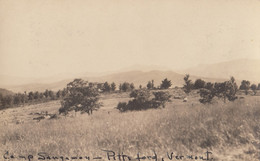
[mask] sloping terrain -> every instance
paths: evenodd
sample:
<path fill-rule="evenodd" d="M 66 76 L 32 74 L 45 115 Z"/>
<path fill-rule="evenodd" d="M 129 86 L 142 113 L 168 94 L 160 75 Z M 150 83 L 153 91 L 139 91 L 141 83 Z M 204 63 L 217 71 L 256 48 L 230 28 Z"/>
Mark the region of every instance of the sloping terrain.
<path fill-rule="evenodd" d="M 102 76 L 94 77 L 82 77 L 82 79 L 92 82 L 102 82 L 104 83 L 106 81 L 110 83 L 114 82 L 118 85 L 116 86 L 118 87 L 120 83 L 127 82 L 134 83 L 136 88 L 138 88 L 140 84 L 144 87 L 146 87 L 148 81 L 154 80 L 155 84 L 155 86 L 159 86 L 160 85 L 162 80 L 166 78 L 172 82 L 172 87 L 179 86 L 183 86 L 184 82 L 183 77 L 184 79 L 185 74 L 179 74 L 175 72 L 171 71 L 161 71 L 155 70 L 153 71 L 145 71 L 147 72 L 139 71 L 133 71 L 117 73 Z M 13 86 L 11 86 L 5 87 L 15 92 L 34 91 L 43 91 L 47 89 L 57 91 L 57 90 L 65 88 L 67 84 L 73 80 L 74 79 L 68 79 L 57 82 L 45 84 L 41 83 L 33 83 L 21 85 Z M 213 79 L 204 77 L 201 78 L 205 80 L 213 82 L 218 81 L 222 81 L 226 79 Z M 193 80 L 197 79 L 202 77 L 193 76 L 191 74 L 191 79 Z"/>
<path fill-rule="evenodd" d="M 99 156 L 106 160 L 107 154 L 103 150 L 111 150 L 117 153 L 123 153 L 131 157 L 136 158 L 138 151 L 142 156 L 153 155 L 155 151 L 158 158 L 163 158 L 168 161 L 167 153 L 180 156 L 181 155 L 185 156 L 189 155 L 206 157 L 205 151 L 212 152 L 211 157 L 215 160 L 239 161 L 247 160 L 254 161 L 259 160 L 260 134 L 260 96 L 242 96 L 245 98 L 224 104 L 221 100 L 211 105 L 203 105 L 198 102 L 199 97 L 196 91 L 187 96 L 189 102 L 185 102 L 181 99 L 174 99 L 173 97 L 171 102 L 167 104 L 165 108 L 142 111 L 121 113 L 114 109 L 118 102 L 129 100 L 128 93 L 122 93 L 106 94 L 101 96 L 101 101 L 103 105 L 99 111 L 94 111 L 93 115 L 73 113 L 67 116 L 59 116 L 55 119 L 46 118 L 38 120 L 34 118 L 44 113 L 57 114 L 61 102 L 55 101 L 42 104 L 13 108 L 0 111 L 0 128 L 5 130 L 0 131 L 0 153 L 3 154 L 8 150 L 10 154 L 19 155 L 33 155 L 37 158 L 37 153 L 44 152 L 51 156 L 90 156 L 91 158 Z M 174 96 L 187 97 L 181 89 L 170 89 L 169 92 Z"/>
<path fill-rule="evenodd" d="M 199 65 L 195 67 L 189 68 L 183 71 L 183 73 L 188 72 L 193 75 L 206 77 L 213 78 L 218 78 L 227 79 L 231 77 L 229 76 L 233 76 L 238 80 L 244 80 L 254 81 L 259 83 L 260 81 L 260 60 L 246 59 L 238 59 L 240 60 L 236 60 L 224 62 L 213 64 L 205 64 Z"/>

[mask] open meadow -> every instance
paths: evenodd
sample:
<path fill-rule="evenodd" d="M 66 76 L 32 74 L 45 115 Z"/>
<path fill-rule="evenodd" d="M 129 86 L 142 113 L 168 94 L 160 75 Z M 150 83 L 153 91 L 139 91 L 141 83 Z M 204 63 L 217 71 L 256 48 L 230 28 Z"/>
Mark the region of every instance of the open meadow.
<path fill-rule="evenodd" d="M 28 155 L 32 155 L 31 160 L 35 160 L 39 157 L 38 152 L 47 156 L 68 157 L 71 161 L 73 156 L 78 157 L 79 160 L 84 160 L 84 157 L 89 156 L 91 161 L 96 157 L 103 157 L 95 160 L 108 160 L 107 153 L 103 150 L 109 150 L 113 151 L 117 154 L 124 154 L 129 156 L 133 159 L 137 157 L 138 152 L 141 156 L 154 156 L 154 151 L 159 160 L 171 160 L 167 157 L 173 156 L 172 160 L 195 160 L 195 156 L 202 156 L 206 159 L 206 151 L 211 152 L 209 157 L 215 160 L 246 160 L 250 161 L 259 160 L 260 148 L 260 96 L 238 96 L 243 97 L 234 101 L 225 103 L 221 100 L 216 100 L 213 104 L 207 105 L 199 103 L 199 95 L 194 91 L 187 96 L 188 101 L 183 103 L 183 99 L 173 99 L 177 95 L 182 98 L 186 94 L 180 89 L 170 89 L 168 90 L 172 95 L 171 102 L 167 103 L 165 108 L 153 109 L 140 111 L 121 113 L 115 108 L 119 102 L 130 100 L 129 93 L 122 93 L 102 94 L 100 101 L 103 102 L 103 106 L 91 115 L 71 112 L 67 117 L 58 114 L 58 110 L 61 106 L 60 101 L 53 101 L 45 103 L 21 107 L 6 109 L 0 111 L 0 156 L 3 161 L 5 156 L 11 160 L 20 160 L 16 157 L 20 155 L 26 156 L 28 161 Z M 57 118 L 33 119 L 45 113 L 52 114 L 57 114 Z M 193 155 L 193 159 L 188 159 L 186 155 Z M 15 156 L 15 159 L 10 159 L 11 154 Z M 176 157 L 184 155 L 183 159 Z M 146 160 L 154 160 L 151 158 L 147 157 Z"/>

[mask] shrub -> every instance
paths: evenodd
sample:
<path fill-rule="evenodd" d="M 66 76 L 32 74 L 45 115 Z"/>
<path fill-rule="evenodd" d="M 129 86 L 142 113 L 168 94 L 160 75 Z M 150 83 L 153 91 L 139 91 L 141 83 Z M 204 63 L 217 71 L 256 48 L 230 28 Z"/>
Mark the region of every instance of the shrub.
<path fill-rule="evenodd" d="M 124 102 L 119 102 L 119 103 L 116 108 L 122 112 L 128 111 L 139 110 L 144 110 L 152 108 L 157 108 L 161 106 L 164 107 L 166 102 L 170 101 L 170 97 L 171 97 L 168 92 L 161 92 L 163 91 L 157 92 L 153 92 L 154 97 L 155 98 L 151 99 L 151 95 L 149 91 L 150 90 L 146 90 L 140 89 L 141 90 L 136 90 L 130 93 L 130 97 L 134 99 L 132 101 L 131 99 L 128 103 Z"/>
<path fill-rule="evenodd" d="M 200 96 L 201 98 L 199 100 L 200 102 L 205 104 L 206 103 L 211 103 L 213 98 L 214 98 L 214 95 L 213 90 L 209 90 L 204 88 L 202 89 L 200 89 Z"/>
<path fill-rule="evenodd" d="M 216 83 L 215 82 L 214 87 L 210 84 L 208 84 L 208 89 L 204 89 L 204 88 L 200 90 L 200 98 L 201 96 L 200 102 L 203 103 L 211 103 L 212 100 L 215 96 L 219 98 L 223 98 L 225 103 L 227 98 L 230 101 L 234 101 L 237 97 L 236 98 L 236 93 L 238 89 L 238 87 L 235 81 L 234 77 L 230 77 L 232 78 L 228 81 L 227 81 L 220 83 Z"/>
<path fill-rule="evenodd" d="M 164 92 L 160 91 L 158 92 L 153 92 L 153 95 L 156 97 L 152 99 L 153 103 L 153 104 L 155 107 L 159 106 L 157 107 L 162 106 L 163 108 L 165 107 L 165 103 L 170 101 L 171 95 L 170 96 L 169 92 Z"/>
<path fill-rule="evenodd" d="M 200 89 L 205 87 L 206 82 L 205 81 L 201 79 L 197 79 L 194 84 L 194 88 L 196 89 Z"/>

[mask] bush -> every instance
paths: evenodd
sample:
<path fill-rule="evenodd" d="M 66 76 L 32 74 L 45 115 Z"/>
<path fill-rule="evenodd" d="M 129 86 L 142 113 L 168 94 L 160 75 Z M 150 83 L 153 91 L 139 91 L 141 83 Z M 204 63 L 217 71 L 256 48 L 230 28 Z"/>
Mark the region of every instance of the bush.
<path fill-rule="evenodd" d="M 211 103 L 213 98 L 215 97 L 215 96 L 219 98 L 223 98 L 223 99 L 225 103 L 227 98 L 229 101 L 233 101 L 238 98 L 236 96 L 236 95 L 238 88 L 238 87 L 235 81 L 234 77 L 230 77 L 232 78 L 228 81 L 227 81 L 220 83 L 215 83 L 213 87 L 212 85 L 207 83 L 208 89 L 204 89 L 204 88 L 200 90 L 200 95 L 201 99 L 200 100 L 201 103 Z"/>
<path fill-rule="evenodd" d="M 153 105 L 156 107 L 159 106 L 157 107 L 162 106 L 163 108 L 165 107 L 165 103 L 168 102 L 170 102 L 171 95 L 167 92 L 164 92 L 160 91 L 158 92 L 153 92 L 153 95 L 156 97 L 151 101 L 153 101 Z"/>
<path fill-rule="evenodd" d="M 170 97 L 171 97 L 168 92 L 161 92 L 163 91 L 157 92 L 153 92 L 154 97 L 155 98 L 151 99 L 151 95 L 149 91 L 147 90 L 139 89 L 141 90 L 136 90 L 130 93 L 130 97 L 134 99 L 132 101 L 131 99 L 128 103 L 124 102 L 119 102 L 119 103 L 116 108 L 122 112 L 128 111 L 139 110 L 144 110 L 154 108 L 159 108 L 160 106 L 165 107 L 165 103 L 169 101 L 170 101 Z"/>
<path fill-rule="evenodd" d="M 249 88 L 250 90 L 250 81 L 243 80 L 241 83 L 240 88 L 240 90 L 245 90 L 245 94 L 247 95 L 248 93 Z"/>
<path fill-rule="evenodd" d="M 197 79 L 194 84 L 194 88 L 196 89 L 200 89 L 205 87 L 206 82 L 205 81 L 201 79 Z"/>
<path fill-rule="evenodd" d="M 201 99 L 200 97 L 199 101 L 204 104 L 207 103 L 211 103 L 213 98 L 214 98 L 214 94 L 212 90 L 204 89 L 205 88 L 201 89 L 200 90 L 200 95 Z"/>
<path fill-rule="evenodd" d="M 122 84 L 120 84 L 119 89 L 121 91 L 125 92 L 134 90 L 134 88 L 135 88 L 133 83 L 129 84 L 131 83 L 125 82 Z"/>

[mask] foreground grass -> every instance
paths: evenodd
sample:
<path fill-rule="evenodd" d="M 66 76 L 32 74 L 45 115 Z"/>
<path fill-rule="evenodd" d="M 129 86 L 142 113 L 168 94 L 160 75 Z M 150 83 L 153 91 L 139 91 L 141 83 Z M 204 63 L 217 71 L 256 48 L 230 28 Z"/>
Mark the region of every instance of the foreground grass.
<path fill-rule="evenodd" d="M 172 102 L 164 109 L 157 109 L 135 112 L 119 113 L 116 110 L 110 113 L 106 111 L 99 111 L 90 116 L 86 115 L 78 115 L 75 117 L 62 117 L 57 120 L 44 120 L 40 122 L 29 122 L 22 124 L 15 124 L 1 125 L 0 140 L 0 148 L 1 156 L 7 150 L 17 155 L 26 154 L 36 154 L 39 152 L 45 152 L 51 155 L 66 155 L 64 156 L 87 155 L 94 156 L 101 155 L 105 156 L 107 154 L 101 151 L 103 149 L 112 150 L 116 152 L 122 152 L 131 156 L 135 156 L 139 152 L 145 155 L 151 155 L 155 150 L 159 157 L 165 157 L 166 152 L 183 155 L 188 154 L 200 155 L 204 153 L 208 150 L 213 153 L 214 160 L 259 160 L 260 131 L 260 105 L 259 98 L 255 97 L 244 100 L 238 100 L 233 103 L 222 104 L 221 102 L 211 105 L 176 103 Z"/>

